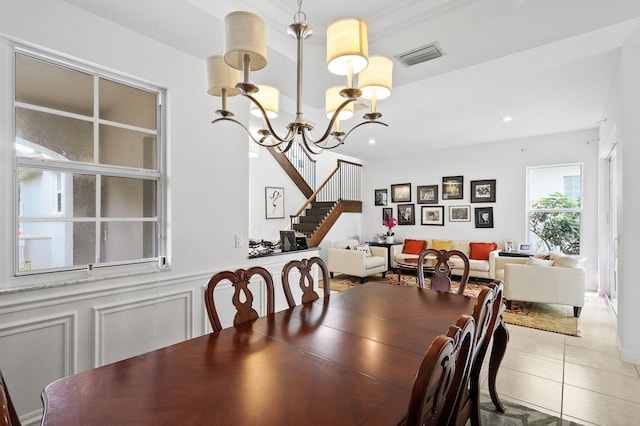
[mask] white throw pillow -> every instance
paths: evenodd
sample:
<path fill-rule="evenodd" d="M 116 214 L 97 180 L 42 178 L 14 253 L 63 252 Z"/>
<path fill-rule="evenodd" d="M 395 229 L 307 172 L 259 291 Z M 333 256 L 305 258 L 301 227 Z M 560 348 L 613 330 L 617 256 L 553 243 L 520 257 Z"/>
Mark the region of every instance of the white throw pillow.
<path fill-rule="evenodd" d="M 560 256 L 555 259 L 554 266 L 563 267 L 574 268 L 578 266 L 580 261 L 576 258 L 574 258 L 570 256 Z"/>
<path fill-rule="evenodd" d="M 365 252 L 366 256 L 372 256 L 370 248 L 368 244 L 364 244 L 364 245 L 357 246 L 354 248 L 355 250 Z"/>
<path fill-rule="evenodd" d="M 529 257 L 531 258 L 528 258 L 525 264 L 525 265 L 538 266 L 553 266 L 554 264 L 554 260 L 550 260 L 540 259 L 533 257 Z"/>

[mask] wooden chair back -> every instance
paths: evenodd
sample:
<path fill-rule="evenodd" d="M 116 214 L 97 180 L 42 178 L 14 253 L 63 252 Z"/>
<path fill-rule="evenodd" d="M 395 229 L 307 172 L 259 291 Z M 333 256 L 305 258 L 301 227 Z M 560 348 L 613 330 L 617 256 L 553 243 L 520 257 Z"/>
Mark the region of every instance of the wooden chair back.
<path fill-rule="evenodd" d="M 456 399 L 460 388 L 465 385 L 468 380 L 470 369 L 471 354 L 473 347 L 475 323 L 472 317 L 468 315 L 462 315 L 456 324 L 450 327 L 447 335 L 439 335 L 432 342 L 420 366 L 413 388 L 405 424 L 409 426 L 447 424 L 452 415 L 447 401 Z"/>
<path fill-rule="evenodd" d="M 435 255 L 434 271 L 430 286 L 433 290 L 448 292 L 451 290 L 451 267 L 449 263 L 451 257 L 459 257 L 464 262 L 464 270 L 461 279 L 458 294 L 463 294 L 469 279 L 470 267 L 468 257 L 462 251 L 456 250 L 444 250 L 426 249 L 421 252 L 418 258 L 417 269 L 418 282 L 420 288 L 425 288 L 424 279 L 424 259 L 429 255 Z"/>
<path fill-rule="evenodd" d="M 303 293 L 301 303 L 312 302 L 320 298 L 314 289 L 314 280 L 311 274 L 313 265 L 317 265 L 321 273 L 321 277 L 323 285 L 324 297 L 328 297 L 330 293 L 330 279 L 327 266 L 321 258 L 317 257 L 313 257 L 309 259 L 293 260 L 287 263 L 283 268 L 281 275 L 282 285 L 289 308 L 293 308 L 296 304 L 290 288 L 289 278 L 291 270 L 297 268 L 300 274 L 299 282 L 299 286 Z"/>
<path fill-rule="evenodd" d="M 0 370 L 0 426 L 20 426 L 21 423 L 11 399 L 10 395 L 3 377 Z"/>
<path fill-rule="evenodd" d="M 466 385 L 462 386 L 455 401 L 451 400 L 448 401 L 448 407 L 454 414 L 449 424 L 461 425 L 465 425 L 469 419 L 472 419 L 472 424 L 476 425 L 480 424 L 479 412 L 480 372 L 484 358 L 484 354 L 481 349 L 491 338 L 490 330 L 493 316 L 494 306 L 497 300 L 493 287 L 486 286 L 478 295 L 472 316 L 475 322 L 475 335 L 472 349 L 470 366 L 471 370 Z"/>
<path fill-rule="evenodd" d="M 239 269 L 235 271 L 222 271 L 213 275 L 206 286 L 204 296 L 205 304 L 211 325 L 214 332 L 221 330 L 222 328 L 215 305 L 214 298 L 214 288 L 222 281 L 227 280 L 231 282 L 234 289 L 234 293 L 232 297 L 232 302 L 236 309 L 236 314 L 234 317 L 233 326 L 237 325 L 246 321 L 257 319 L 259 316 L 257 312 L 253 307 L 253 295 L 248 286 L 252 276 L 257 275 L 263 279 L 266 287 L 266 315 L 274 313 L 274 291 L 273 280 L 270 273 L 266 269 L 255 266 L 248 269 Z"/>

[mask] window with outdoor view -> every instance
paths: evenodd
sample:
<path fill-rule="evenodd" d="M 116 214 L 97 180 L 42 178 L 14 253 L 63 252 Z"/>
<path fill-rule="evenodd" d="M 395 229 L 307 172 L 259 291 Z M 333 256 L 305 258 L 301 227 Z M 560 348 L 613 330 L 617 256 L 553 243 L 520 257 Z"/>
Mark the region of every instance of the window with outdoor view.
<path fill-rule="evenodd" d="M 17 48 L 15 52 L 15 96 L 14 100 L 16 191 L 16 275 L 24 274 L 149 262 L 156 262 L 165 252 L 163 240 L 164 231 L 163 206 L 164 194 L 162 158 L 163 150 L 161 100 L 163 93 L 160 89 L 56 58 Z"/>
<path fill-rule="evenodd" d="M 527 168 L 527 187 L 528 241 L 536 251 L 556 251 L 571 255 L 580 255 L 582 198 L 581 194 L 582 184 L 582 164 L 565 164 L 559 165 Z"/>

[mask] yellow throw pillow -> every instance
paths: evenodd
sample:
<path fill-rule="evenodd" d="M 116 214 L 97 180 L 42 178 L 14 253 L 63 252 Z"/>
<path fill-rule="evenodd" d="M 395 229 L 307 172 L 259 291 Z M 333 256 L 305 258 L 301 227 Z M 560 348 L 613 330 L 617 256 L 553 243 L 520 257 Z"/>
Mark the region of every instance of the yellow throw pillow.
<path fill-rule="evenodd" d="M 436 239 L 432 240 L 431 246 L 430 248 L 437 250 L 451 250 L 452 245 L 453 241 L 451 240 L 434 240 Z"/>

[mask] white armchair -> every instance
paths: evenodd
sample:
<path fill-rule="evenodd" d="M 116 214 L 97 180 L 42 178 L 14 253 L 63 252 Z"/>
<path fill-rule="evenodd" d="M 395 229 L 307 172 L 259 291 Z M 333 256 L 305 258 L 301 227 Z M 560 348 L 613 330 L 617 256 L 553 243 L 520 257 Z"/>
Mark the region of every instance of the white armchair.
<path fill-rule="evenodd" d="M 366 277 L 379 273 L 384 277 L 388 269 L 387 258 L 387 248 L 374 246 L 368 247 L 372 255 L 368 255 L 365 251 L 355 249 L 362 245 L 356 240 L 342 240 L 334 243 L 333 247 L 329 248 L 328 253 L 328 267 L 331 277 L 335 276 L 333 272 L 360 277 L 363 284 Z"/>

